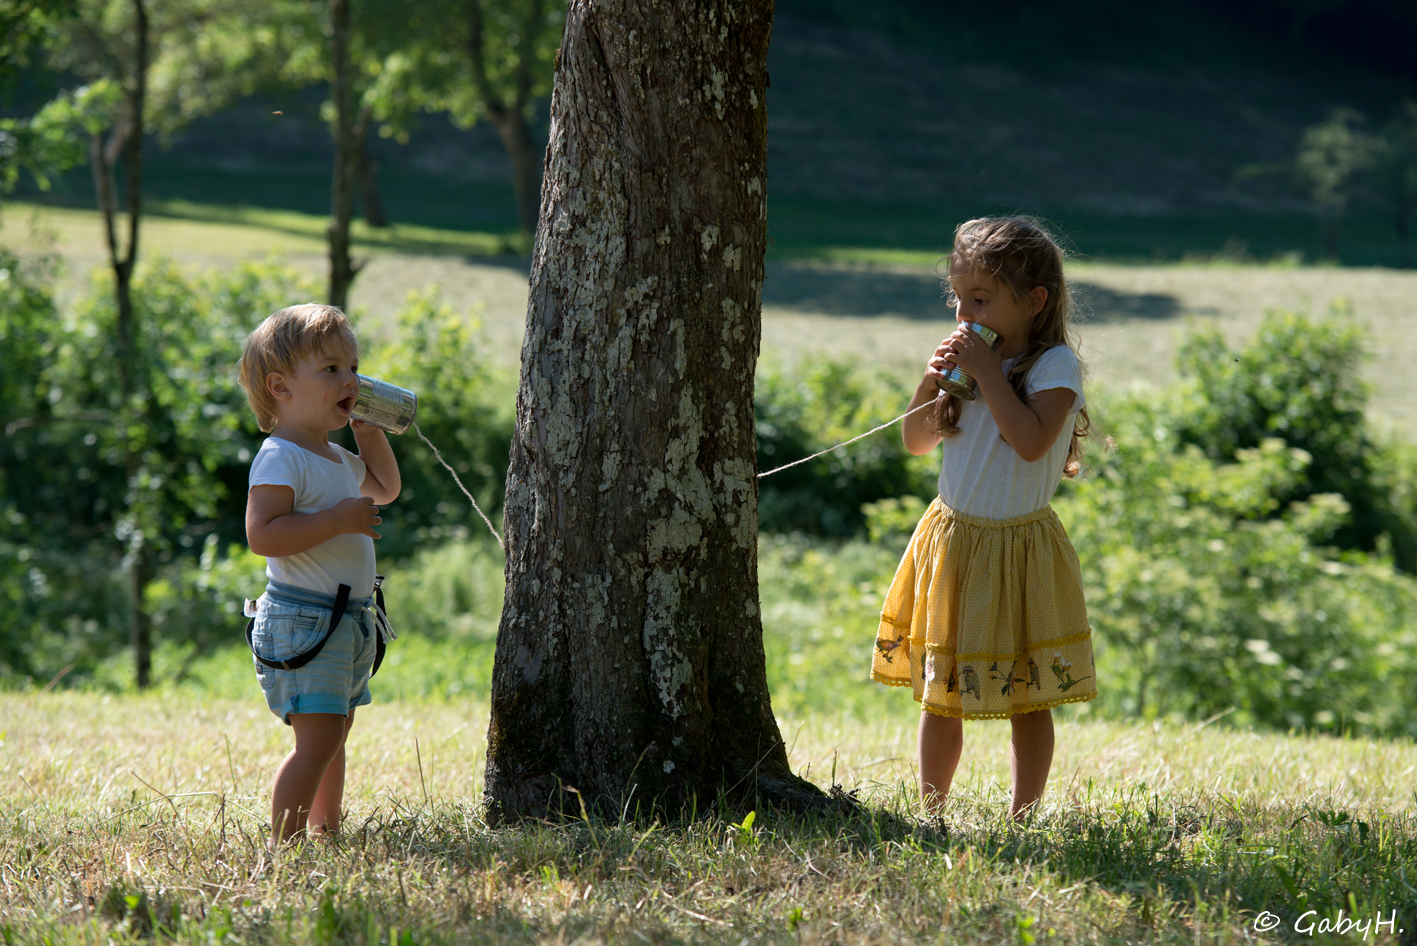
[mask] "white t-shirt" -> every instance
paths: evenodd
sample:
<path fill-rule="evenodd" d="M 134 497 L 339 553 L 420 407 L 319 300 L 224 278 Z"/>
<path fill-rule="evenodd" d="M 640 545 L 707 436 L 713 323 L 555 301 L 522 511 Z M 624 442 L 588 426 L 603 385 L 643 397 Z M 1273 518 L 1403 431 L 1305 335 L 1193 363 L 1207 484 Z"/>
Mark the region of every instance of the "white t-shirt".
<path fill-rule="evenodd" d="M 981 518 L 1004 519 L 1025 515 L 1049 504 L 1061 479 L 1073 432 L 1076 412 L 1085 406 L 1080 363 L 1068 345 L 1058 345 L 1045 352 L 1029 371 L 1024 383 L 1028 394 L 1064 387 L 1076 393 L 1068 418 L 1048 453 L 1034 462 L 1024 461 L 1002 437 L 983 396 L 962 403 L 958 435 L 943 439 L 943 464 L 938 483 L 941 500 L 951 509 Z M 1013 359 L 1003 361 L 1002 368 L 1006 375 Z"/>
<path fill-rule="evenodd" d="M 284 439 L 272 436 L 266 439 L 251 464 L 248 489 L 260 485 L 280 485 L 292 487 L 295 494 L 293 513 L 308 514 L 330 509 L 344 499 L 359 497 L 367 466 L 360 458 L 337 444 L 329 444 L 342 462 L 331 461 Z M 267 577 L 274 581 L 333 596 L 341 583 L 350 585 L 352 598 L 365 598 L 372 594 L 375 574 L 375 555 L 373 539 L 367 535 L 347 533 L 330 539 L 306 551 L 289 556 L 267 557 Z"/>

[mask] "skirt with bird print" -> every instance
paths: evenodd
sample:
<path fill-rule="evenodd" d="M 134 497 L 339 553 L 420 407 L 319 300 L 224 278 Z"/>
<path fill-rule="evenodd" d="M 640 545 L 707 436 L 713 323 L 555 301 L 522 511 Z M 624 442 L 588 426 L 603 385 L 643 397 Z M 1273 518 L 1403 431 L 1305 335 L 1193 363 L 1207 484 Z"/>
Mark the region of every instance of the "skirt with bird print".
<path fill-rule="evenodd" d="M 1068 703 L 1092 700 L 1097 694 L 1092 647 L 1077 555 L 1051 506 L 1015 518 L 997 520 L 970 516 L 949 509 L 937 497 L 923 516 L 898 567 L 883 607 L 872 663 L 872 678 L 885 685 L 913 687 L 915 699 L 930 713 L 957 718 L 1004 718 Z"/>

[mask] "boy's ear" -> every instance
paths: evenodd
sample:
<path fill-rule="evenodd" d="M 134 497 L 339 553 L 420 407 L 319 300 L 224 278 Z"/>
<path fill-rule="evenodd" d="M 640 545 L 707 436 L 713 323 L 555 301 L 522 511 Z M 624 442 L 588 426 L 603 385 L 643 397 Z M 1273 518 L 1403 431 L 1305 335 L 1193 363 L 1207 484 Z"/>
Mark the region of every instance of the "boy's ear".
<path fill-rule="evenodd" d="M 278 401 L 290 401 L 293 395 L 288 386 L 287 379 L 282 372 L 271 372 L 266 377 L 266 387 L 269 394 Z"/>

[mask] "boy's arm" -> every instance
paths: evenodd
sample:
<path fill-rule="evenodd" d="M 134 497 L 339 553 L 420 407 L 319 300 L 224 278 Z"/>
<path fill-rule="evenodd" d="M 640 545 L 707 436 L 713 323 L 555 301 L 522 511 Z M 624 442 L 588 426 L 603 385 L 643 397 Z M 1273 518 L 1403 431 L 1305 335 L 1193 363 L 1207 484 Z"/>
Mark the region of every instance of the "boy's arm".
<path fill-rule="evenodd" d="M 384 431 L 379 428 L 357 421 L 351 421 L 351 428 L 359 450 L 358 455 L 365 464 L 367 473 L 361 486 L 361 494 L 382 505 L 394 502 L 401 490 L 401 480 L 396 459 Z"/>
<path fill-rule="evenodd" d="M 316 513 L 298 514 L 293 511 L 295 495 L 293 487 L 280 485 L 256 485 L 249 490 L 246 514 L 246 528 L 249 547 L 256 554 L 266 557 L 281 557 L 304 552 L 338 535 L 351 533 L 367 535 L 376 539 L 381 536 L 372 529 L 381 522 L 374 500 L 367 497 L 354 497 L 343 500 L 335 506 Z"/>

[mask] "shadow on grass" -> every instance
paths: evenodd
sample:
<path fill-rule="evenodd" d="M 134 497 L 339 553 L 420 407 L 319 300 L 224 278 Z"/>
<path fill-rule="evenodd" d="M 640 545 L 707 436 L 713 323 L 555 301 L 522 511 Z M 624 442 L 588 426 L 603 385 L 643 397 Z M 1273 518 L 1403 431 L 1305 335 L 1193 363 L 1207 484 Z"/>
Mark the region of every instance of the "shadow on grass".
<path fill-rule="evenodd" d="M 1079 280 L 1073 282 L 1069 288 L 1072 294 L 1074 316 L 1086 322 L 1105 322 L 1128 318 L 1161 321 L 1178 318 L 1182 312 L 1181 302 L 1175 295 L 1164 293 L 1127 293 Z"/>
<path fill-rule="evenodd" d="M 1057 926 L 1058 942 L 1247 940 L 1256 914 L 1267 909 L 1286 922 L 1280 940 L 1308 909 L 1318 918 L 1397 916 L 1392 938 L 1411 943 L 1417 899 L 1407 879 L 1417 854 L 1417 826 L 1410 814 L 1323 811 L 1308 805 L 1263 807 L 1224 797 L 1156 796 L 1140 785 L 1083 798 L 1021 826 L 1008 822 L 1001 807 L 966 798 L 951 803 L 948 825 L 919 823 L 902 793 L 886 803 L 803 813 L 763 810 L 752 816 L 700 810 L 698 818 L 674 823 L 583 820 L 488 829 L 475 799 L 448 801 L 386 794 L 367 816 L 349 818 L 337 837 L 266 852 L 264 819 L 226 804 L 186 816 L 166 797 L 90 822 L 49 816 L 38 807 L 7 822 L 0 843 L 27 906 L 13 928 L 27 942 L 80 923 L 145 934 L 162 930 L 177 942 L 206 942 L 232 933 L 242 939 L 303 943 L 541 942 L 589 937 L 594 942 L 873 942 L 936 941 L 943 928 L 958 942 L 1030 941 L 1020 933 Z"/>
<path fill-rule="evenodd" d="M 849 317 L 891 317 L 922 321 L 952 321 L 954 312 L 946 306 L 940 279 L 927 267 L 888 267 L 851 264 L 769 263 L 763 291 L 764 306 L 830 316 Z M 1085 322 L 1104 322 L 1122 319 L 1172 320 L 1182 315 L 1181 299 L 1169 293 L 1129 293 L 1077 280 L 1071 286 L 1076 314 Z"/>
<path fill-rule="evenodd" d="M 763 305 L 832 316 L 855 317 L 891 316 L 923 321 L 952 320 L 952 311 L 946 307 L 939 278 L 925 268 L 915 271 L 898 268 L 881 268 L 852 265 L 824 265 L 769 263 L 763 290 Z"/>

